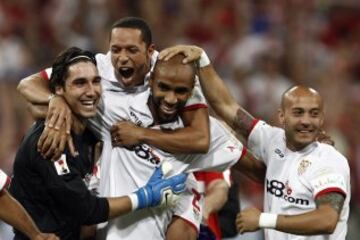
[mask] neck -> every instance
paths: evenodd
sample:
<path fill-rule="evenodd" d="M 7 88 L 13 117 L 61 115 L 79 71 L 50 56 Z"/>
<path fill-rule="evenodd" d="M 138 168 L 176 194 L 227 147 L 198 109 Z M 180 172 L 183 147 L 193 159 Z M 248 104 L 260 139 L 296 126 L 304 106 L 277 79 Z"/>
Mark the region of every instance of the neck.
<path fill-rule="evenodd" d="M 151 95 L 150 95 L 147 102 L 149 108 L 154 120 L 154 124 L 159 124 L 161 122 L 157 113 L 156 109 L 157 107 L 153 100 L 152 101 Z"/>
<path fill-rule="evenodd" d="M 80 117 L 76 115 L 73 115 L 73 119 L 72 130 L 75 134 L 81 135 L 85 130 L 86 126 L 85 120 Z"/>

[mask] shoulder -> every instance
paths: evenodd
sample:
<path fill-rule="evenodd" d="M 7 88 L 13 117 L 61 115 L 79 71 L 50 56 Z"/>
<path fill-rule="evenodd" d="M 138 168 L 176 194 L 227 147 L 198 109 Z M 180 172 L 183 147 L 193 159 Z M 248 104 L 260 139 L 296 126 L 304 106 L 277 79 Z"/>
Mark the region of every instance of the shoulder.
<path fill-rule="evenodd" d="M 256 135 L 264 140 L 267 138 L 271 138 L 271 140 L 280 139 L 284 139 L 284 130 L 281 128 L 269 125 L 269 124 L 264 121 L 256 119 L 255 119 L 253 123 L 253 126 L 251 130 L 249 136 L 249 140 L 252 136 L 253 137 Z"/>
<path fill-rule="evenodd" d="M 345 168 L 349 170 L 349 166 L 347 158 L 342 154 L 334 147 L 328 144 L 322 143 L 318 143 L 318 153 L 321 160 L 321 163 L 325 165 L 332 165 L 335 167 L 341 167 Z"/>

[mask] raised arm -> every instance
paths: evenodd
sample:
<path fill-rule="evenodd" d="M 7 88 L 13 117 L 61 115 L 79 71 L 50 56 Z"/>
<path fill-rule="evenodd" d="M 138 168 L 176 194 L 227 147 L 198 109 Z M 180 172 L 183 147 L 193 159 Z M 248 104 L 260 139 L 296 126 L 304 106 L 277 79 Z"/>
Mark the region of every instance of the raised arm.
<path fill-rule="evenodd" d="M 200 81 L 204 94 L 210 105 L 219 116 L 232 128 L 239 134 L 241 134 L 245 139 L 249 134 L 254 118 L 253 116 L 252 116 L 238 104 L 230 92 L 216 72 L 211 64 L 204 67 L 200 68 Z"/>
<path fill-rule="evenodd" d="M 47 105 L 49 102 L 49 97 L 51 94 L 49 87 L 49 82 L 44 78 L 43 74 L 39 73 L 36 73 L 25 78 L 20 81 L 17 87 L 17 89 L 22 96 L 29 102 L 36 105 L 36 104 L 41 105 Z"/>
<path fill-rule="evenodd" d="M 293 234 L 302 235 L 332 234 L 336 227 L 345 199 L 342 194 L 335 192 L 330 192 L 321 196 L 316 199 L 316 209 L 307 213 L 296 215 L 279 215 L 262 213 L 256 208 L 247 209 L 238 214 L 236 223 L 239 232 L 241 233 L 258 230 L 260 228 L 272 228 L 279 231 Z"/>

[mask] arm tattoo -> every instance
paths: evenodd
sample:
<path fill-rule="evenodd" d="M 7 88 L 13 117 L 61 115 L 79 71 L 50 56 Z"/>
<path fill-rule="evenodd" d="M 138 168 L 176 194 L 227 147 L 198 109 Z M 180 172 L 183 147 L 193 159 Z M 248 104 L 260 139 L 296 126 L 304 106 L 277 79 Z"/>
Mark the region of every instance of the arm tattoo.
<path fill-rule="evenodd" d="M 254 119 L 252 116 L 243 109 L 239 107 L 235 116 L 233 120 L 233 126 L 235 131 L 239 134 L 245 138 L 247 138 L 250 133 L 252 124 Z"/>
<path fill-rule="evenodd" d="M 317 208 L 318 207 L 323 204 L 330 204 L 333 209 L 335 209 L 340 215 L 344 202 L 345 198 L 344 197 L 342 194 L 336 192 L 332 192 L 321 196 L 315 200 L 316 204 Z"/>

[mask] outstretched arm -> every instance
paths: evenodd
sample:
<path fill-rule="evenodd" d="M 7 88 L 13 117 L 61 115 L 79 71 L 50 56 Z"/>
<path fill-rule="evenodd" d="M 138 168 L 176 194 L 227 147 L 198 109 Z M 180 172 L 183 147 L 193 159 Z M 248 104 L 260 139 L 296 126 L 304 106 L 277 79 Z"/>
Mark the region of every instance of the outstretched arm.
<path fill-rule="evenodd" d="M 238 133 L 246 138 L 251 130 L 252 125 L 254 118 L 238 104 L 222 80 L 216 72 L 205 53 L 201 48 L 194 46 L 189 46 L 198 54 L 193 54 L 184 59 L 184 63 L 196 60 L 199 60 L 199 68 L 200 66 L 199 74 L 201 86 L 204 94 L 210 105 L 219 116 L 232 128 Z M 173 56 L 182 52 L 182 47 L 175 46 L 164 50 L 160 52 L 159 58 L 163 60 L 169 59 Z M 201 56 L 202 57 L 197 53 L 201 52 Z"/>
<path fill-rule="evenodd" d="M 216 72 L 212 65 L 210 65 L 200 68 L 200 82 L 204 93 L 206 98 L 211 106 L 218 115 L 232 128 L 239 134 L 245 138 L 249 135 L 255 117 L 252 116 L 238 104 L 230 92 Z"/>
<path fill-rule="evenodd" d="M 342 194 L 335 192 L 331 192 L 317 198 L 316 203 L 317 208 L 314 210 L 303 214 L 295 215 L 280 215 L 261 213 L 257 208 L 246 209 L 238 214 L 236 224 L 239 232 L 241 233 L 258 230 L 260 228 L 273 228 L 279 231 L 290 233 L 292 234 L 305 235 L 332 234 L 336 227 L 345 199 Z"/>

